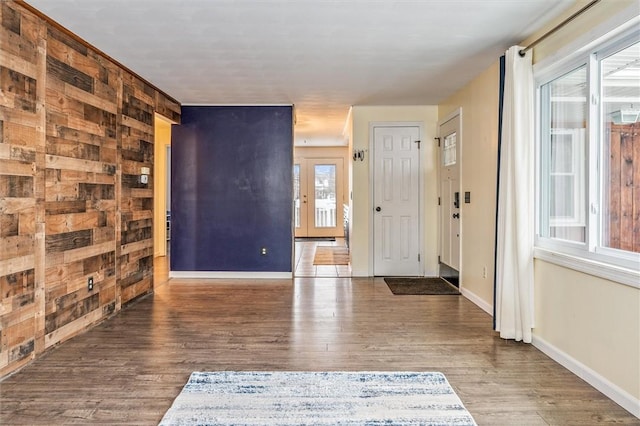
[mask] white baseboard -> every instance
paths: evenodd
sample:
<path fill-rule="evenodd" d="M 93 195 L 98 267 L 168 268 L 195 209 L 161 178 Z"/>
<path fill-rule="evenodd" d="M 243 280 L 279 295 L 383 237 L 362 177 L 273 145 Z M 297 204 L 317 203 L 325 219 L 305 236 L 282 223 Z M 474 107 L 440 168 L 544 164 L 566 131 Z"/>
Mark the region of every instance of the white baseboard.
<path fill-rule="evenodd" d="M 534 334 L 532 337 L 532 344 L 541 351 L 598 390 L 635 416 L 640 418 L 640 399 L 636 398 L 601 375 L 543 339 Z"/>
<path fill-rule="evenodd" d="M 226 271 L 169 271 L 169 278 L 188 279 L 255 279 L 259 280 L 264 279 L 293 279 L 293 272 L 260 272 Z"/>
<path fill-rule="evenodd" d="M 489 304 L 474 293 L 468 290 L 463 287 L 460 290 L 461 294 L 491 316 L 493 316 L 493 306 Z"/>
<path fill-rule="evenodd" d="M 439 276 L 439 272 L 438 268 L 434 269 L 427 269 L 425 272 L 424 276 L 427 277 L 437 277 Z"/>

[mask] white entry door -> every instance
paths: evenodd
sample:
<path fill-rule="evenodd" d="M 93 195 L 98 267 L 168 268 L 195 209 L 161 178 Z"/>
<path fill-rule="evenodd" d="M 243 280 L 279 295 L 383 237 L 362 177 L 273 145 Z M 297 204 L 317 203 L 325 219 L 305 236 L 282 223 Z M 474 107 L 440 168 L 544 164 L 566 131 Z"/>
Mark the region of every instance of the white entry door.
<path fill-rule="evenodd" d="M 343 198 L 342 194 L 343 182 L 343 158 L 326 158 L 324 159 L 295 159 L 294 166 L 294 200 L 295 206 L 294 210 L 295 232 L 295 237 L 335 237 L 344 235 L 343 210 Z"/>
<path fill-rule="evenodd" d="M 374 127 L 374 183 L 373 213 L 374 217 L 374 276 L 418 276 L 422 274 L 420 254 L 420 222 L 419 217 L 420 195 L 419 147 L 420 143 L 419 127 Z"/>
<path fill-rule="evenodd" d="M 462 201 L 462 196 L 460 190 L 460 174 L 459 170 L 460 150 L 460 125 L 459 115 L 455 116 L 440 126 L 440 186 L 441 206 L 440 223 L 441 227 L 440 256 L 440 262 L 459 272 L 460 260 L 460 208 Z"/>

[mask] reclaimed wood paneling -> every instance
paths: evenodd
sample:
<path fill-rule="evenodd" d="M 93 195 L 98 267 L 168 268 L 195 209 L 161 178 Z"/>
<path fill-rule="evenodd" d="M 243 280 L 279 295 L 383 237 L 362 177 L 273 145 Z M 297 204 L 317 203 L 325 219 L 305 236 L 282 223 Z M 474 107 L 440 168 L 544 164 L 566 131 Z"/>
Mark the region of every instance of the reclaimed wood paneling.
<path fill-rule="evenodd" d="M 181 119 L 181 105 L 174 101 L 170 99 L 165 96 L 160 92 L 156 92 L 156 97 L 155 101 L 156 107 L 155 112 L 167 118 L 172 122 L 179 124 Z"/>
<path fill-rule="evenodd" d="M 117 208 L 115 203 L 101 203 L 115 200 L 116 172 L 118 89 L 121 83 L 120 70 L 89 49 L 48 25 L 46 109 L 46 240 L 46 281 L 45 322 L 46 345 L 53 345 L 78 333 L 88 326 L 87 316 L 95 323 L 114 311 L 106 306 L 115 306 L 115 295 L 112 289 L 115 285 L 116 249 L 115 219 Z M 87 284 L 89 277 L 94 279 L 94 287 L 90 291 Z"/>
<path fill-rule="evenodd" d="M 43 102 L 44 68 L 39 53 L 44 47 L 44 29 L 35 18 L 10 2 L 1 2 L 0 9 L 0 289 L 1 293 L 0 310 L 0 376 L 20 367 L 35 356 L 36 341 L 38 334 L 36 294 L 43 283 L 36 276 L 38 239 L 36 221 L 40 216 L 37 210 L 45 210 L 40 200 L 43 192 L 37 186 L 42 184 L 42 174 L 37 171 L 42 167 L 44 136 L 41 127 L 44 112 L 39 107 Z"/>
<path fill-rule="evenodd" d="M 153 171 L 154 114 L 159 113 L 175 122 L 180 121 L 180 105 L 47 20 L 27 5 L 6 0 L 0 2 L 0 292 L 0 377 L 14 371 L 46 349 L 76 335 L 118 311 L 123 305 L 153 290 L 153 186 L 140 183 L 141 166 Z M 94 288 L 89 290 L 87 284 L 88 277 L 94 278 Z"/>
<path fill-rule="evenodd" d="M 121 226 L 118 238 L 118 253 L 119 265 L 118 278 L 120 294 L 120 303 L 124 304 L 153 290 L 153 237 L 152 233 L 153 227 L 153 177 L 149 175 L 149 183 L 145 184 L 140 182 L 141 167 L 146 167 L 153 171 L 154 137 L 154 105 L 156 101 L 156 93 L 152 88 L 128 74 L 124 72 L 122 90 L 122 113 L 120 127 L 121 136 L 119 149 L 120 187 L 120 220 Z M 148 221 L 139 219 L 140 214 L 149 215 Z M 132 246 L 137 248 L 133 251 L 129 251 Z"/>

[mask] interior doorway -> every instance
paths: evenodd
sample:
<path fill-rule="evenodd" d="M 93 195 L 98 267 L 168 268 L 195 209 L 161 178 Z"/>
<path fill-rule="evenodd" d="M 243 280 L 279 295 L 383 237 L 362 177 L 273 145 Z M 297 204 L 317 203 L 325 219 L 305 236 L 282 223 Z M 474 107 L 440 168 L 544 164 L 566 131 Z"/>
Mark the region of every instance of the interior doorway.
<path fill-rule="evenodd" d="M 295 237 L 340 237 L 344 235 L 344 229 L 342 208 L 343 204 L 343 158 L 296 158 L 294 162 L 294 215 Z"/>
<path fill-rule="evenodd" d="M 156 114 L 154 121 L 154 152 L 153 185 L 154 209 L 153 217 L 154 229 L 154 257 L 168 256 L 168 247 L 170 232 L 170 181 L 171 183 L 170 171 L 171 127 L 172 123 L 163 117 Z"/>
<path fill-rule="evenodd" d="M 439 272 L 440 276 L 455 285 L 459 286 L 461 227 L 461 209 L 462 197 L 460 189 L 460 147 L 462 139 L 460 129 L 460 116 L 459 111 L 441 124 L 439 129 L 440 163 L 440 241 Z"/>

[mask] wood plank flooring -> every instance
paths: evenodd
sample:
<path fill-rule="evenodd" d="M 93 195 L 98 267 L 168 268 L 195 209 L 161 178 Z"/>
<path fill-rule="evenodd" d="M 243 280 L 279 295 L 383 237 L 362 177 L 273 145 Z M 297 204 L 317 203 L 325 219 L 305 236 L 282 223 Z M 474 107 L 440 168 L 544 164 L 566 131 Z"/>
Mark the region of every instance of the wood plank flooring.
<path fill-rule="evenodd" d="M 491 329 L 491 317 L 462 296 L 393 296 L 382 279 L 335 278 L 298 278 L 294 280 L 244 281 L 218 280 L 166 280 L 166 266 L 156 258 L 156 291 L 85 334 L 64 343 L 1 383 L 0 425 L 48 424 L 157 424 L 193 371 L 219 370 L 358 371 L 442 371 L 479 425 L 588 425 L 604 423 L 640 424 L 639 420 L 530 345 L 501 340 Z"/>

